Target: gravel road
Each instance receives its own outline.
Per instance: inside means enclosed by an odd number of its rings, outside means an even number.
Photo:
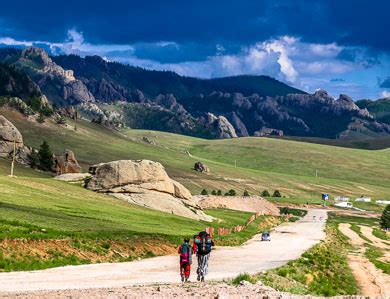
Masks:
[[[55,291],[77,289],[111,288],[160,283],[175,283],[179,282],[178,256],[163,256],[133,262],[71,266],[50,269],[38,271],[22,272],[0,273],[0,295],[41,291]],[[245,244],[239,247],[221,247],[212,252],[210,260],[208,280],[218,280],[234,277],[241,273],[247,272],[252,274],[280,266],[291,260],[297,259],[301,254],[321,240],[325,238],[324,228],[327,215],[325,210],[311,209],[303,219],[294,223],[286,223],[276,228],[272,234],[272,242],[262,242],[259,234]],[[196,260],[193,265],[193,274],[196,266]],[[192,276],[190,280],[194,281],[196,277]]]

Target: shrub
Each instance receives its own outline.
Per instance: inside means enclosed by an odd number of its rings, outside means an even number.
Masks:
[[[58,124],[62,124],[62,125],[66,124],[66,120],[65,117],[61,116],[57,116],[55,119],[56,123]]]
[[[201,195],[208,195],[208,193],[206,189],[204,189],[201,191]]]
[[[287,207],[280,207],[279,210],[280,210],[280,214],[284,215],[288,215],[289,213],[289,208]]]
[[[387,205],[384,210],[380,219],[380,222],[381,228],[386,229],[390,228],[390,205]]]
[[[230,189],[229,191],[225,193],[225,196],[235,196],[236,195],[236,191],[234,189]]]
[[[237,277],[232,280],[232,284],[235,285],[239,285],[241,281],[247,281],[253,284],[256,283],[256,279],[255,276],[251,276],[251,275],[247,273],[242,273],[244,274],[239,274]]]
[[[37,118],[37,122],[40,123],[44,123],[45,121],[45,117],[41,112]]]
[[[44,140],[40,147],[38,154],[39,164],[39,168],[45,171],[51,171],[54,163],[53,160],[53,154],[48,143],[45,141]]]
[[[218,190],[217,193],[218,196],[222,196],[222,191],[220,190]]]
[[[272,196],[273,197],[281,197],[281,193],[277,190],[275,190]]]
[[[213,190],[212,190],[211,194],[215,196],[217,195],[217,191]]]
[[[262,197],[270,197],[270,193],[266,190],[264,190],[261,194]]]
[[[244,190],[243,196],[246,197],[250,196],[249,192],[246,190]]]

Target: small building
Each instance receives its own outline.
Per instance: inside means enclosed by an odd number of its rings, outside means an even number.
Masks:
[[[341,196],[338,196],[334,198],[335,201],[339,201],[344,202],[350,201],[350,198]]]
[[[348,208],[353,208],[353,204],[350,202],[337,202],[339,203],[335,203],[335,206],[339,207]]]
[[[376,203],[379,204],[386,204],[384,205],[390,204],[390,200],[377,200]]]
[[[356,197],[355,202],[371,202],[371,198],[363,196],[357,198]]]

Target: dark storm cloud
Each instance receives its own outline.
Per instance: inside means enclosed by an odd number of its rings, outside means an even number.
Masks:
[[[155,1],[147,0],[139,1],[129,0],[93,1],[79,0],[55,1],[43,0],[37,1],[24,0],[20,1],[4,1],[0,14],[0,35],[11,35],[16,39],[62,41],[68,29],[74,27],[88,37],[90,43],[121,44],[132,44],[138,42],[173,41],[180,43],[211,44],[226,42],[241,44],[247,44],[281,35],[291,35],[301,37],[304,41],[322,43],[335,42],[342,44],[371,47],[382,50],[390,50],[390,39],[386,38],[390,24],[390,19],[387,15],[390,8],[390,1],[375,1],[349,0],[340,1],[326,0],[301,1],[241,0],[188,1],[178,0]],[[200,55],[207,55],[207,50]]]

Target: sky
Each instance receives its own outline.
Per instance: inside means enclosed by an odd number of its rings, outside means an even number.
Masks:
[[[136,1],[130,0],[69,0],[65,1],[41,0],[21,0],[17,1],[2,1],[0,13],[0,46],[14,46],[23,47],[33,45],[43,47],[52,54],[99,55],[110,61],[117,61],[150,69],[171,70],[183,75],[207,78],[246,74],[267,75],[308,92],[313,92],[319,88],[327,90],[335,98],[341,93],[350,95],[353,99],[390,97],[390,1],[384,0],[237,0],[140,0]]]

